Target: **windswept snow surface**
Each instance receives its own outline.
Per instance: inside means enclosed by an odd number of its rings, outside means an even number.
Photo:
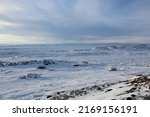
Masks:
[[[146,74],[150,73],[150,69],[148,66],[150,63],[150,45],[144,44],[59,44],[57,45],[1,45],[0,48],[0,99],[36,99],[41,98],[59,91],[68,91],[92,85],[93,84],[97,84],[112,83],[129,79],[131,79],[133,75],[139,73]],[[109,71],[112,67],[117,69],[117,71]]]

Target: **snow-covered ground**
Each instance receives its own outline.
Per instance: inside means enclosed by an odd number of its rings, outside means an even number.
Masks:
[[[97,85],[109,83],[113,83],[130,79],[136,74],[150,74],[150,69],[148,66],[150,63],[150,45],[138,44],[60,44],[58,45],[1,45],[0,48],[0,99],[42,99],[57,92],[64,91],[70,91],[94,85]],[[108,94],[103,97],[97,96],[100,94],[95,93],[96,96],[91,96],[92,92],[91,94],[81,98],[81,96],[73,99],[110,99],[111,96],[117,92]],[[116,68],[116,71],[110,71],[111,68]],[[118,87],[119,83],[117,86],[112,86],[113,88]],[[122,91],[127,89],[119,89]]]

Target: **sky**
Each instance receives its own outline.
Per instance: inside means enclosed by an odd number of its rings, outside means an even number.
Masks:
[[[0,0],[0,44],[33,43],[150,43],[150,0]]]

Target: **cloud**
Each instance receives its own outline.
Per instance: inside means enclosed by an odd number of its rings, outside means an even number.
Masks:
[[[0,35],[6,35],[4,36],[0,36],[0,43],[7,39],[7,42],[17,42],[34,42],[51,42],[58,43],[76,42],[80,41],[85,42],[97,42],[104,41],[109,42],[107,41],[113,42],[112,41],[116,42],[124,40],[124,42],[129,42],[130,39],[133,43],[137,37],[136,42],[149,42],[150,32],[150,14],[149,10],[150,10],[149,6],[150,4],[149,0],[104,0],[14,0],[0,0]]]

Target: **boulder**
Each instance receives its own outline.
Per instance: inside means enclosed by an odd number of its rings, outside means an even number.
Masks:
[[[41,65],[40,67],[39,65],[37,69],[46,69],[46,67]]]
[[[117,71],[117,68],[113,67],[109,69],[111,70],[109,71]]]

